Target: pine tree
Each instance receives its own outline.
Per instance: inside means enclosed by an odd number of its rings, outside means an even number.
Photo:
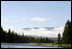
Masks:
[[[58,44],[62,43],[61,42],[61,36],[59,32],[58,37]]]
[[[1,42],[5,42],[6,40],[6,33],[1,26]]]
[[[6,39],[10,44],[11,40],[11,33],[10,28],[7,35],[7,39]]]
[[[67,44],[71,43],[71,22],[68,20],[65,25],[65,26],[62,39],[62,43],[66,43]]]

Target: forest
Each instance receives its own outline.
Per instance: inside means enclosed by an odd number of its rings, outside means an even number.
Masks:
[[[55,42],[47,37],[43,37],[45,38],[41,37],[37,38],[29,36],[25,36],[23,33],[23,35],[19,35],[13,31],[11,32],[10,28],[8,32],[3,30],[2,26],[1,28],[1,42],[12,43],[28,43],[32,42],[39,43],[53,43]],[[71,30],[71,22],[68,20],[65,25],[63,35],[63,36],[62,38],[60,34],[58,34],[58,44],[71,44],[71,33],[72,35]]]
[[[44,43],[53,43],[55,41],[48,39],[50,38],[44,37],[46,38],[41,37],[37,38],[29,36],[24,36],[24,33],[23,35],[19,35],[13,31],[11,32],[10,28],[8,32],[4,31],[2,27],[1,28],[1,42],[12,43],[27,43],[31,42]]]

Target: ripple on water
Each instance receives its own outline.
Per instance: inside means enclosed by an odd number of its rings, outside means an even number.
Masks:
[[[54,46],[50,45],[34,45],[26,43],[1,43],[1,48],[62,48],[62,47],[55,45]]]

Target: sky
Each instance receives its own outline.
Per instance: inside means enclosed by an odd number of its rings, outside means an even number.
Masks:
[[[1,1],[1,26],[4,27],[10,27],[8,26],[12,27],[10,26],[15,27],[24,28],[29,27],[27,28],[31,27],[29,28],[36,27],[64,27],[66,22],[68,21],[66,20],[70,20],[71,22],[71,1]]]

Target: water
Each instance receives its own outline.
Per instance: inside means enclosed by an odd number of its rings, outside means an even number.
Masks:
[[[53,45],[36,45],[25,43],[1,43],[1,48],[63,48],[61,47],[56,45],[52,46]]]

